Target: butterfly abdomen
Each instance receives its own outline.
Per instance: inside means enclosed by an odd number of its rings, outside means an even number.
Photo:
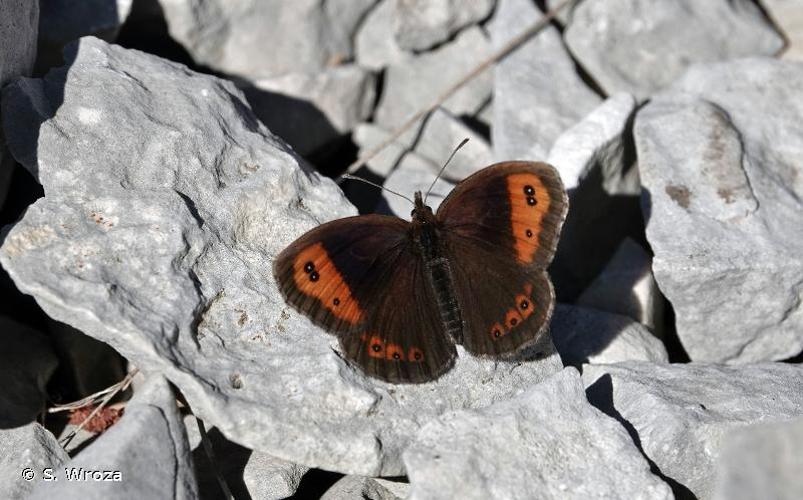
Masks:
[[[461,313],[454,291],[454,281],[448,260],[441,251],[441,244],[435,224],[424,224],[414,229],[419,232],[416,240],[426,268],[426,274],[430,286],[436,298],[440,317],[446,332],[458,343],[462,343],[463,325]]]

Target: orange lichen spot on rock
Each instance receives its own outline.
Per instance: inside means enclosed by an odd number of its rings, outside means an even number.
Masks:
[[[294,260],[293,273],[295,284],[302,293],[320,300],[323,306],[339,319],[354,325],[362,320],[364,314],[357,300],[353,297],[350,289],[330,258],[322,243],[316,243],[306,248],[299,253]]]
[[[530,173],[510,174],[507,178],[507,186],[511,210],[510,219],[512,233],[514,237],[517,259],[522,263],[532,263],[539,246],[539,235],[542,229],[543,218],[549,210],[551,202],[548,191],[545,185],[537,175]]]

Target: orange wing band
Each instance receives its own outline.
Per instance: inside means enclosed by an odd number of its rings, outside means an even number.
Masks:
[[[539,235],[542,229],[542,222],[550,207],[551,202],[550,197],[545,185],[537,175],[529,173],[520,173],[507,176],[508,193],[511,209],[511,227],[515,243],[515,249],[519,262],[526,264],[532,263],[539,246]]]
[[[301,251],[296,257],[293,264],[294,278],[295,284],[302,293],[317,299],[337,318],[353,325],[359,323],[363,318],[364,314],[357,300],[353,297],[350,289],[328,255],[322,243],[316,243]]]

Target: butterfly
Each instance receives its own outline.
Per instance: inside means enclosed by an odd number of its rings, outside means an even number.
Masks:
[[[473,355],[500,358],[515,353],[539,340],[547,329],[554,305],[554,291],[546,269],[553,257],[568,207],[567,195],[557,171],[547,163],[512,161],[490,165],[460,182],[443,201],[435,214],[425,202],[420,191],[415,193],[410,223],[398,217],[375,214],[350,217],[325,223],[307,232],[281,252],[274,261],[273,273],[286,302],[321,327],[337,336],[344,357],[370,376],[392,383],[421,383],[437,379],[452,367],[457,356],[456,343]]]

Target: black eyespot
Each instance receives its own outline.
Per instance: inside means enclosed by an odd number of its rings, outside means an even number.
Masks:
[[[527,199],[527,201],[528,205],[533,206],[537,204],[537,200],[534,197],[530,196]]]
[[[529,306],[529,304],[527,300],[523,300],[522,302],[521,300],[520,307],[522,309],[527,309]]]
[[[526,185],[524,188],[524,192],[526,195],[531,196],[535,193],[534,188],[530,185]]]
[[[414,358],[415,360],[419,360],[422,359],[422,356],[421,352],[417,351],[414,354]]]
[[[527,229],[525,233],[528,238],[529,238],[533,236],[533,232],[529,229]]]
[[[310,261],[308,261],[304,266],[304,271],[309,274],[310,273],[315,269],[314,263]]]
[[[515,318],[512,318],[510,321],[511,326],[515,326],[518,322],[519,321]]]
[[[495,329],[493,332],[494,337],[499,338],[501,335],[501,331],[499,329]]]
[[[373,344],[371,347],[374,352],[378,352],[381,350],[381,346],[378,344]]]
[[[314,282],[318,281],[319,277],[319,275],[317,271],[310,272],[309,279]]]
[[[400,355],[398,352],[394,352],[392,356],[394,360],[399,360],[401,356]]]
[[[340,305],[340,299],[338,298],[334,298],[333,303],[336,306]]]

